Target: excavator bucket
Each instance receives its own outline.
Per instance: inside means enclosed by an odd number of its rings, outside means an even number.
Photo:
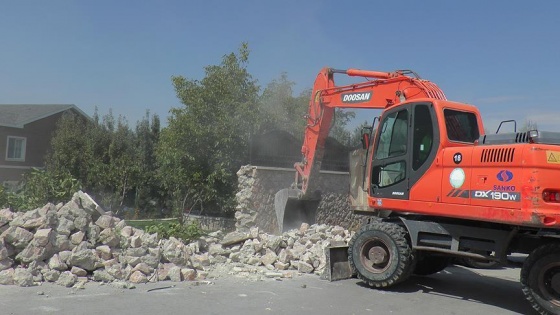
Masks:
[[[332,242],[330,246],[325,249],[326,267],[321,277],[322,279],[330,281],[334,281],[352,278],[354,275],[351,268],[348,258],[348,245],[344,242]]]
[[[298,189],[282,189],[276,193],[274,202],[279,231],[281,233],[295,228],[299,228],[302,223],[312,224],[316,223],[316,215],[320,200],[320,196],[312,199],[301,199],[302,191]]]

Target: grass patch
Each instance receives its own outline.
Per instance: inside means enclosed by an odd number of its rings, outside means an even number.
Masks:
[[[176,224],[179,222],[177,218],[172,218],[170,219],[156,219],[134,220],[125,220],[127,224],[128,225],[132,227],[144,230],[149,226],[160,225],[160,224],[164,226],[171,226],[172,224]]]

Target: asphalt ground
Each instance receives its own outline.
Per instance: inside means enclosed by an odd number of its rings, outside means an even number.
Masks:
[[[457,315],[488,314],[536,314],[523,296],[519,282],[519,263],[504,268],[488,270],[452,266],[437,274],[424,277],[413,276],[407,281],[388,290],[373,290],[357,278],[330,282],[313,275],[297,276],[291,279],[254,281],[232,276],[202,281],[173,283],[169,281],[137,285],[135,289],[122,289],[91,282],[82,289],[67,288],[48,283],[34,287],[0,286],[0,314],[20,315],[37,314],[209,314],[409,314],[452,314]]]

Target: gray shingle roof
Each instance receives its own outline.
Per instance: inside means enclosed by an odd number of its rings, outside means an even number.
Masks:
[[[69,109],[73,109],[86,117],[89,117],[73,104],[6,104],[4,105],[0,104],[0,126],[23,128],[24,125],[49,116],[65,111]]]

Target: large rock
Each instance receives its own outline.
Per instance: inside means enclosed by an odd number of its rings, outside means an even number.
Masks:
[[[69,271],[66,271],[61,273],[56,283],[62,286],[69,287],[71,287],[77,282],[78,278],[77,276],[73,274]]]
[[[102,229],[113,228],[115,223],[114,222],[114,218],[111,216],[107,215],[103,215],[99,217],[95,223],[98,226]]]
[[[115,277],[112,275],[106,270],[101,269],[99,270],[95,270],[93,273],[93,279],[94,281],[105,282],[111,282],[115,280]],[[118,278],[120,279],[122,276]]]
[[[251,239],[251,238],[250,234],[236,231],[228,233],[220,243],[224,246],[228,246],[236,244],[245,242],[247,240]]]
[[[24,287],[34,286],[33,285],[33,276],[31,272],[29,270],[21,268],[16,268],[13,277],[14,284]]]
[[[1,260],[0,261],[0,271],[2,271],[11,268],[14,262],[11,258],[7,257]]]
[[[4,239],[5,242],[12,245],[18,249],[22,249],[26,247],[30,243],[33,238],[34,234],[20,227],[12,226],[5,231],[0,235],[0,239]]]
[[[0,271],[0,284],[3,285],[10,285],[14,284],[14,274],[15,272],[13,268],[11,268],[9,269]]]
[[[83,209],[89,213],[92,217],[96,221],[100,216],[105,214],[105,212],[88,194],[81,191],[77,191],[79,192],[75,193],[72,199],[76,201],[81,207]]]
[[[7,248],[2,239],[0,239],[0,261],[4,259],[9,257],[8,249]]]
[[[105,245],[112,247],[118,247],[120,243],[120,238],[119,236],[113,228],[107,228],[103,230],[102,230],[99,235],[99,242],[100,242]]]
[[[73,251],[69,261],[71,266],[76,266],[82,268],[86,270],[91,271],[95,270],[99,262],[98,258],[94,250],[85,248],[87,249],[81,249]]]
[[[48,260],[48,264],[49,268],[55,270],[60,271],[64,271],[68,269],[68,267],[60,257],[59,254],[55,254]]]
[[[139,271],[134,271],[130,276],[129,281],[132,283],[144,283],[148,282],[146,275]]]

